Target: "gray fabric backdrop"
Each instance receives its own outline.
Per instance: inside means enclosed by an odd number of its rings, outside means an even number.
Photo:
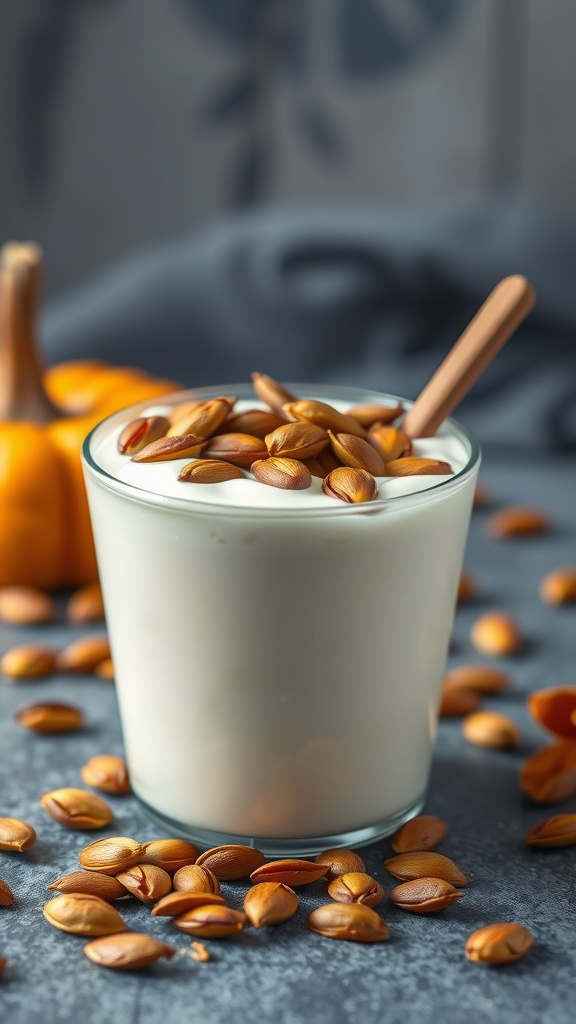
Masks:
[[[270,207],[257,213],[225,218],[197,234],[137,253],[48,306],[44,324],[45,348],[51,361],[88,355],[140,365],[190,386],[244,381],[255,368],[284,380],[308,380],[369,386],[414,398],[493,286],[508,273],[524,273],[539,296],[535,311],[479,382],[461,408],[460,416],[485,445],[493,441],[495,449],[576,448],[576,232],[531,202],[500,196],[490,200],[387,207],[380,204]]]

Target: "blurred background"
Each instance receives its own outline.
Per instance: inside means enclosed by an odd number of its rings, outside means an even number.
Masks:
[[[158,371],[157,333],[171,318],[171,344],[160,353],[165,370],[188,383],[207,383],[222,376],[221,356],[228,358],[231,379],[254,367],[283,376],[349,380],[411,393],[501,275],[522,271],[532,278],[540,298],[519,362],[539,364],[543,330],[549,352],[574,360],[576,244],[576,134],[572,129],[575,81],[576,4],[560,0],[5,0],[0,6],[0,236],[40,241],[47,257],[46,351],[50,359],[86,354],[133,360]],[[201,334],[211,343],[194,362],[187,361],[188,340]],[[514,358],[502,356],[500,373],[515,374]],[[225,294],[229,317],[214,312]],[[358,345],[350,359],[350,336]]]
[[[6,0],[0,6],[1,236],[39,239],[49,254],[49,290],[65,288],[138,245],[179,235],[228,209],[271,200],[364,198],[388,202],[430,200],[455,194],[480,195],[498,187],[528,193],[573,218],[576,214],[576,133],[571,129],[576,75],[573,44],[576,33],[576,5],[562,0],[306,0]]]

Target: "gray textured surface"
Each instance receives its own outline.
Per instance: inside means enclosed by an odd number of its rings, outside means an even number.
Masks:
[[[545,463],[487,464],[482,475],[498,505],[521,502],[549,508],[556,525],[547,537],[500,543],[488,540],[482,530],[486,511],[474,515],[466,563],[478,577],[481,593],[477,601],[458,612],[451,663],[479,660],[467,640],[470,623],[486,607],[504,608],[517,616],[529,640],[525,654],[506,663],[515,681],[508,694],[485,702],[510,714],[522,728],[522,747],[514,753],[492,753],[471,747],[461,736],[458,720],[441,722],[427,811],[443,816],[451,829],[440,849],[459,863],[472,878],[461,902],[444,914],[423,918],[383,906],[391,941],[371,946],[337,942],[310,934],[302,924],[308,909],[326,900],[321,882],[301,890],[301,907],[295,919],[274,929],[247,932],[236,940],[209,943],[215,960],[201,965],[179,955],[142,973],[116,974],[99,969],[82,956],[83,939],[55,931],[41,917],[47,882],[76,867],[77,853],[92,837],[123,833],[145,840],[160,835],[130,798],[111,798],[117,821],[101,834],[69,833],[46,816],[37,803],[42,791],[64,785],[81,785],[78,769],[92,753],[122,751],[113,685],[76,676],[14,686],[0,682],[0,814],[23,817],[37,828],[39,842],[24,855],[0,854],[0,874],[16,892],[17,903],[0,911],[0,951],[10,962],[0,981],[0,1019],[8,1024],[31,1024],[41,1015],[44,1023],[127,1024],[272,1021],[283,1024],[312,1020],[321,1024],[368,1021],[479,1024],[499,1019],[512,1024],[566,1024],[573,1019],[575,849],[531,852],[521,842],[529,826],[547,814],[576,809],[575,799],[549,809],[530,806],[519,793],[517,775],[522,759],[547,741],[526,715],[525,698],[530,689],[573,682],[575,610],[545,608],[537,598],[537,582],[550,567],[575,563],[574,460],[548,459]],[[467,963],[462,952],[465,939],[475,929],[496,920],[520,920],[535,933],[535,947],[526,959],[506,968],[493,969]],[[89,725],[84,732],[60,739],[30,735],[13,724],[12,711],[21,703],[44,696],[62,698],[85,708]],[[185,947],[189,941],[162,919],[151,919],[144,905],[123,910],[129,925]],[[364,849],[367,869],[390,888],[382,863],[390,848],[386,841]],[[38,634],[38,630],[1,628],[0,650]],[[42,630],[42,636],[61,645],[80,632],[63,624]],[[237,882],[224,887],[239,906],[245,887]]]

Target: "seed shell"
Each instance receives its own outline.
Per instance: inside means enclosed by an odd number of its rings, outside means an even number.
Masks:
[[[56,617],[56,607],[52,598],[45,592],[35,587],[29,586],[5,586],[0,588],[0,620],[12,625],[23,625],[46,624],[54,621]]]
[[[236,432],[245,433],[261,439],[286,422],[285,418],[269,411],[254,408],[229,416],[222,425],[222,432]]]
[[[165,436],[170,426],[169,420],[163,416],[151,416],[147,417],[139,417],[133,420],[123,428],[118,438],[117,445],[119,453],[132,456],[140,451],[149,444]]]
[[[126,763],[122,758],[114,755],[94,755],[89,760],[80,770],[81,777],[86,784],[107,793],[118,795],[130,793],[130,785]]]
[[[530,694],[527,700],[528,709],[535,721],[545,729],[562,739],[576,740],[576,686],[562,686],[536,691]]]
[[[319,854],[315,859],[315,863],[327,866],[326,879],[330,881],[334,878],[349,872],[365,872],[365,865],[362,859],[356,852],[345,849],[326,850]]]
[[[255,848],[239,844],[220,845],[204,852],[196,859],[196,866],[209,869],[219,880],[233,880],[249,876],[263,864],[265,859],[263,854]]]
[[[12,905],[15,901],[14,895],[9,885],[4,880],[0,879],[0,907],[4,907]]]
[[[244,474],[241,468],[226,461],[215,459],[199,459],[185,465],[178,475],[178,481],[202,484],[212,484],[237,479],[244,479]]]
[[[462,897],[460,890],[445,880],[432,877],[422,877],[403,883],[390,891],[389,898],[392,903],[401,909],[415,913],[430,913],[444,910]]]
[[[291,887],[303,885],[316,881],[324,876],[328,869],[326,865],[299,859],[280,859],[263,864],[251,872],[250,877],[253,882],[280,882]]]
[[[150,841],[144,844],[145,853],[142,859],[143,863],[155,864],[169,872],[176,872],[184,866],[194,864],[198,856],[198,849],[188,841],[176,838],[169,838]]]
[[[116,836],[98,840],[85,847],[79,854],[79,862],[82,867],[88,870],[98,871],[105,874],[116,875],[141,861],[145,850],[136,840],[123,836]]]
[[[97,896],[109,902],[119,899],[127,895],[127,889],[113,876],[93,871],[79,871],[65,875],[49,884],[46,888],[62,893],[80,893]]]
[[[173,887],[175,891],[190,892],[211,892],[215,894],[220,894],[220,888],[218,880],[214,873],[206,867],[201,866],[197,864],[191,864],[182,867],[175,872],[173,879]]]
[[[218,397],[201,402],[186,413],[175,420],[166,432],[168,437],[187,435],[191,434],[206,438],[217,430],[229,414],[235,403],[235,399],[222,397]]]
[[[128,932],[97,939],[84,946],[84,953],[91,961],[100,966],[112,969],[123,970],[133,970],[147,967],[160,958],[170,958],[177,952],[174,948],[150,936],[140,933]]]
[[[16,722],[21,726],[36,732],[48,734],[75,731],[81,728],[84,723],[84,716],[80,709],[67,703],[54,701],[38,701],[29,703],[18,708],[14,714]]]
[[[369,404],[366,403],[349,408],[346,415],[356,420],[364,427],[368,428],[377,423],[386,424],[390,423],[401,415],[404,410],[402,406],[384,406],[376,404]]]
[[[469,714],[464,720],[462,727],[462,733],[469,742],[475,745],[493,749],[508,750],[517,747],[521,741],[520,732],[516,724],[506,715],[489,710],[481,710]]]
[[[468,879],[456,864],[449,858],[441,854],[426,851],[424,852],[402,853],[385,861],[384,866],[389,873],[399,880],[406,881],[424,877],[433,877],[445,880],[458,887],[467,885]]]
[[[57,656],[56,668],[61,671],[91,674],[102,661],[110,657],[110,645],[107,636],[85,636],[75,641],[69,645]]]
[[[264,374],[254,371],[251,375],[254,390],[258,398],[266,404],[278,415],[282,415],[283,406],[288,402],[295,401],[295,396],[272,378]]]
[[[576,814],[569,813],[551,816],[536,823],[525,835],[524,841],[528,846],[549,848],[576,845]]]
[[[319,401],[304,399],[283,405],[283,411],[289,420],[305,422],[335,433],[341,433],[364,438],[366,434],[364,428],[355,417],[340,412],[330,405]]]
[[[100,797],[87,791],[66,787],[43,794],[39,801],[44,810],[58,823],[68,828],[83,830],[87,830],[103,828],[113,820],[113,812],[109,805]]]
[[[285,424],[277,428],[265,437],[265,443],[267,452],[270,456],[300,460],[314,457],[329,444],[329,438],[327,432],[321,428],[306,422],[299,421]]]
[[[473,645],[480,653],[491,656],[510,656],[518,653],[523,645],[523,638],[517,622],[512,616],[501,612],[487,612],[475,621],[471,630],[470,637]]]
[[[439,712],[440,717],[456,717],[465,715],[475,710],[479,705],[481,701],[481,694],[474,690],[468,689],[464,687],[443,687],[442,690]]]
[[[492,694],[500,692],[510,685],[510,674],[490,665],[478,664],[465,664],[452,669],[444,677],[443,684],[444,688],[458,688],[463,687],[484,694]]]
[[[323,480],[335,469],[340,468],[340,464],[331,448],[326,448],[313,458],[302,460],[303,464],[308,468],[312,476]]]
[[[561,567],[549,572],[541,581],[539,587],[539,594],[542,601],[546,604],[553,606],[557,606],[576,602],[576,567]]]
[[[364,872],[350,872],[333,879],[328,886],[328,893],[332,899],[338,902],[361,904],[370,907],[378,906],[383,900],[385,895],[383,887],[371,876]]]
[[[364,470],[374,476],[384,476],[386,471],[384,462],[377,450],[370,444],[361,438],[345,433],[335,433],[328,431],[333,451],[337,459],[345,466]]]
[[[520,777],[520,786],[535,803],[553,803],[562,801],[576,794],[576,742],[567,740],[563,740],[541,749],[527,759],[522,766]]]
[[[213,904],[225,905],[225,899],[220,895],[208,892],[169,892],[155,904],[151,912],[152,916],[176,917],[198,907]]]
[[[465,946],[466,957],[473,962],[500,965],[515,962],[527,954],[533,945],[533,937],[529,930],[522,925],[514,922],[493,924],[474,932],[468,939]]]
[[[298,896],[289,886],[279,882],[262,882],[256,884],[249,889],[244,900],[244,910],[248,919],[254,927],[259,928],[263,926],[282,923],[290,918],[295,914],[299,903]]]
[[[127,926],[116,909],[100,897],[83,893],[71,893],[57,896],[44,905],[43,914],[47,921],[57,929],[74,934],[96,936],[108,935],[128,930]]]
[[[139,463],[148,463],[168,461],[184,458],[193,458],[198,456],[202,450],[206,439],[194,434],[172,437],[163,437],[147,445],[140,451],[132,456],[132,461]]]
[[[206,442],[202,453],[206,458],[214,460],[223,460],[241,468],[249,468],[255,461],[267,458],[268,452],[265,443],[259,438],[250,435],[237,432],[215,435]]]
[[[396,854],[411,852],[432,851],[442,840],[446,836],[447,826],[439,817],[432,815],[418,815],[404,824],[397,830],[392,839],[392,848]]]
[[[51,675],[55,671],[57,654],[56,649],[44,644],[24,644],[13,647],[6,651],[0,662],[0,670],[10,681],[42,678]]]
[[[306,923],[308,928],[325,937],[342,940],[361,942],[376,942],[388,939],[389,931],[384,921],[374,910],[369,907],[353,903],[330,903],[317,908],[308,915]]]
[[[310,471],[302,462],[295,459],[271,457],[267,459],[254,462],[251,468],[252,473],[257,480],[270,486],[288,490],[303,490],[311,486],[312,478]]]
[[[385,464],[410,456],[412,452],[412,441],[405,432],[396,427],[377,422],[370,429],[368,433],[368,440],[378,453]]]
[[[246,921],[246,914],[221,905],[214,903],[195,908],[173,919],[173,924],[181,930],[187,933],[205,938],[226,938],[239,933],[244,929]]]
[[[322,489],[326,494],[350,504],[368,502],[375,499],[378,495],[378,490],[375,478],[365,470],[348,467],[338,467],[329,473],[323,480]]]
[[[133,866],[117,874],[116,878],[128,891],[132,895],[143,902],[153,902],[169,893],[172,887],[172,882],[168,873],[157,865],[141,863]]]
[[[20,819],[9,817],[0,817],[0,851],[11,852],[22,852],[32,846],[36,840],[36,833],[33,827],[26,822]]]
[[[492,514],[486,521],[486,531],[491,538],[502,539],[530,535],[539,535],[548,531],[551,525],[549,515],[540,509],[522,506],[506,508]]]
[[[67,604],[66,613],[69,622],[76,625],[81,625],[104,620],[104,608],[101,590],[99,584],[90,584],[76,590],[71,596]]]
[[[114,666],[111,658],[105,658],[102,662],[98,663],[94,669],[94,676],[103,680],[114,680]]]
[[[425,458],[418,458],[407,456],[390,461],[386,463],[386,476],[397,477],[420,475],[430,476],[431,475],[450,475],[454,472],[452,466],[447,462],[440,460]]]

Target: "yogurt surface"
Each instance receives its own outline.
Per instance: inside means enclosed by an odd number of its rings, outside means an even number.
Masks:
[[[165,462],[149,463],[134,463],[128,456],[120,454],[117,449],[117,439],[120,427],[101,438],[93,445],[93,456],[96,463],[115,479],[141,490],[189,501],[246,508],[275,509],[315,509],[332,508],[340,502],[322,491],[322,480],[313,477],[311,486],[303,490],[288,490],[263,484],[257,481],[246,471],[246,478],[211,484],[202,484],[179,481],[178,476],[181,469],[192,460],[188,457]],[[413,443],[413,456],[421,458],[433,458],[448,462],[455,473],[448,476],[377,477],[378,497],[384,499],[415,493],[436,487],[458,473],[466,466],[469,455],[463,443],[445,423],[435,437],[415,439]],[[245,399],[237,402],[234,408],[235,413],[255,408],[267,408],[260,401]],[[142,411],[142,416],[165,415],[171,410],[169,405],[153,405]],[[331,405],[344,413],[356,403],[332,400]]]

